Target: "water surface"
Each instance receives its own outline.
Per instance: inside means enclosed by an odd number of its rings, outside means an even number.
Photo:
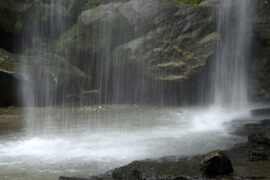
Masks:
[[[27,109],[34,115],[35,119],[26,119],[27,128],[18,129],[0,134],[0,175],[1,179],[20,179],[51,180],[56,179],[61,175],[70,176],[84,176],[100,174],[135,160],[139,160],[149,158],[160,158],[166,156],[177,156],[181,157],[203,153],[215,149],[226,149],[245,139],[231,135],[227,130],[229,125],[223,125],[230,123],[234,118],[247,117],[249,113],[243,112],[234,113],[219,110],[218,108],[194,108],[164,107],[125,105],[114,105],[110,106],[103,106],[72,108],[43,108]],[[4,112],[0,117],[5,120],[6,116]],[[16,113],[12,115],[24,118]]]

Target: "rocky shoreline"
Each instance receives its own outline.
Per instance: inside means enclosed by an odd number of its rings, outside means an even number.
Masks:
[[[158,160],[153,160],[135,161],[125,166],[113,170],[100,176],[79,178],[80,177],[60,177],[59,180],[206,180],[210,179],[221,180],[232,180],[237,179],[242,180],[265,180],[270,179],[270,137],[270,121],[269,117],[270,113],[270,108],[265,108],[251,111],[251,115],[256,121],[247,124],[243,124],[235,128],[231,133],[236,135],[246,137],[248,142],[235,144],[234,147],[228,150],[224,151],[231,161],[233,169],[233,172],[226,175],[208,176],[201,171],[200,164],[203,158],[203,155],[182,158],[174,157],[165,157]]]

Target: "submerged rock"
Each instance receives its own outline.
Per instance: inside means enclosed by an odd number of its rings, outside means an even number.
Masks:
[[[210,152],[203,156],[201,163],[201,170],[206,174],[211,176],[212,175],[218,175],[229,174],[233,172],[232,164],[231,161],[226,155],[223,151],[217,150],[215,151]]]

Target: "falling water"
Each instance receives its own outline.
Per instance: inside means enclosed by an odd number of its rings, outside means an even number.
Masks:
[[[52,106],[62,100],[63,95],[68,93],[74,89],[72,87],[68,89],[66,85],[71,80],[67,76],[60,74],[63,72],[74,71],[69,64],[65,63],[65,59],[55,54],[55,40],[68,29],[70,21],[66,13],[65,7],[68,7],[70,1],[62,0],[51,0],[47,1],[35,1],[31,10],[25,18],[27,29],[22,39],[21,49],[25,51],[23,56],[21,56],[21,73],[25,75],[31,82],[29,83],[23,83],[21,89],[23,92],[23,101],[24,107],[28,107],[25,111],[25,115],[27,119],[26,127],[29,132],[35,131],[37,133],[42,129],[49,128],[52,121],[51,114],[47,114],[45,119],[40,120],[39,116],[42,114],[46,114],[45,108],[40,108],[42,109],[37,116],[36,110],[29,107],[39,106]],[[68,82],[65,84],[63,81]]]
[[[54,78],[57,69],[66,71],[72,68],[63,63],[63,59],[54,54],[53,42],[57,37],[68,29],[70,21],[61,15],[65,13],[61,7],[66,5],[67,0],[51,0],[46,2],[45,6],[49,19],[48,24],[43,24],[37,8],[33,8],[29,21],[32,25],[25,37],[24,44],[25,48],[36,47],[27,54],[36,57],[31,61],[28,56],[23,56],[21,70],[39,86],[33,88],[33,84],[24,84],[21,89],[25,91],[24,101],[26,106],[31,107],[26,110],[27,126],[27,132],[15,134],[11,137],[0,136],[0,173],[15,179],[23,174],[28,179],[53,179],[61,175],[93,175],[107,171],[135,160],[149,158],[158,158],[163,156],[174,155],[186,156],[206,152],[216,148],[227,149],[234,143],[243,140],[229,134],[223,124],[230,122],[233,118],[246,116],[245,112],[228,113],[218,109],[191,108],[113,105],[102,105],[83,107],[66,107],[64,96],[75,90],[75,83],[63,76],[63,80],[72,82],[65,84],[57,92],[51,91],[53,85],[62,80]],[[249,51],[251,43],[251,19],[254,0],[222,0],[222,4],[219,10],[218,30],[222,37],[216,56],[213,77],[215,104],[222,107],[243,107],[248,103],[247,92],[247,64],[250,56]],[[108,38],[109,42],[102,50],[102,55],[98,57],[95,53],[89,54],[75,54],[72,60],[73,64],[78,59],[77,55],[84,56],[88,61],[79,67],[87,72],[94,69],[95,79],[95,88],[101,88],[105,95],[99,98],[97,102],[126,103],[141,103],[150,102],[161,94],[160,84],[152,84],[142,73],[142,69],[128,69],[124,66],[123,71],[106,70],[107,56],[111,53],[113,44],[119,42],[111,40],[115,37],[113,23],[108,21],[95,35],[93,46],[97,37]],[[128,41],[136,35],[124,26],[122,32],[118,32],[120,43]],[[159,9],[155,4],[150,5],[157,13]],[[109,17],[112,12],[110,8],[105,14]],[[121,37],[122,33],[128,31],[127,36]],[[92,62],[93,57],[98,59],[97,63]],[[134,77],[130,75],[131,71],[138,76]],[[47,107],[60,103],[58,107]],[[48,37],[41,41],[39,36]],[[29,66],[33,61],[36,66]],[[32,108],[35,104],[41,107]],[[133,0],[134,6],[139,5]],[[126,56],[119,59],[124,61]],[[174,14],[170,14],[166,21]],[[141,17],[138,23],[145,18]],[[38,91],[39,87],[44,91]],[[89,18],[93,17],[90,12]],[[151,16],[151,20],[156,18]]]
[[[217,52],[215,59],[215,63],[212,77],[214,82],[214,97],[215,105],[232,109],[237,109],[242,108],[247,106],[248,102],[248,68],[247,66],[250,58],[251,52],[251,46],[252,36],[251,38],[252,25],[251,20],[253,16],[253,11],[255,4],[254,0],[225,0],[221,2],[221,6],[219,11],[218,30],[222,37]]]

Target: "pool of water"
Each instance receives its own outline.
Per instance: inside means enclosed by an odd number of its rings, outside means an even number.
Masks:
[[[246,140],[230,134],[228,130],[228,124],[234,119],[244,119],[248,117],[248,111],[234,113],[214,108],[191,108],[140,106],[129,106],[114,105],[110,106],[105,106],[70,108],[41,108],[27,109],[20,116],[21,112],[5,113],[1,113],[0,118],[0,122],[12,120],[12,116],[26,120],[21,129],[17,129],[0,134],[0,175],[1,179],[15,179],[56,180],[60,175],[69,176],[87,176],[99,174],[120,166],[135,160],[150,158],[158,158],[166,156],[188,156],[203,153],[215,149],[225,149],[230,148],[233,144]]]

